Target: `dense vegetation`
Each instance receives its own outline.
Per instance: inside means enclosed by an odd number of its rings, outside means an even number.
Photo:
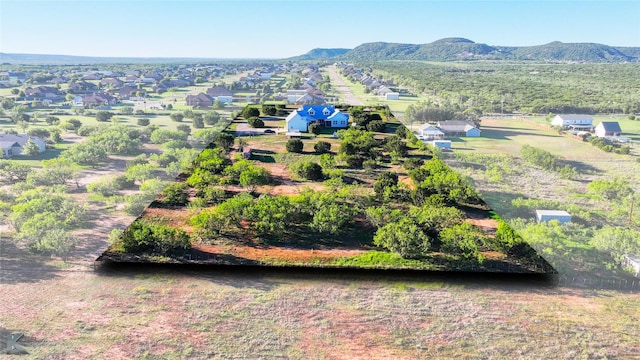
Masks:
[[[406,87],[414,93],[425,94],[433,104],[453,106],[459,111],[489,113],[535,113],[539,114],[556,113],[623,113],[627,114],[640,112],[640,64],[540,64],[518,63],[430,63],[411,61],[386,62],[371,62],[356,64],[361,68],[368,69],[386,79],[392,79],[401,86]]]

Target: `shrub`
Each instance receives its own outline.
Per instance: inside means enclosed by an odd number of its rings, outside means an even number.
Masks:
[[[150,124],[150,120],[147,118],[138,118],[137,121],[137,125],[142,126],[148,126]]]
[[[180,113],[172,113],[170,116],[171,120],[173,120],[175,122],[182,122],[184,118],[184,115]]]
[[[320,141],[314,145],[314,149],[316,153],[321,154],[329,153],[331,148],[331,143],[324,141]]]
[[[371,170],[375,169],[377,167],[377,163],[375,160],[369,159],[364,161],[363,162],[362,166],[366,169]]]
[[[256,117],[254,116],[247,119],[247,124],[253,128],[263,128],[264,126],[264,121],[258,117]]]
[[[291,139],[287,141],[286,145],[286,149],[288,152],[295,153],[301,153],[303,150],[303,142],[299,139]]]
[[[308,126],[308,132],[314,134],[314,135],[318,135],[321,133],[321,129],[320,125],[316,123],[313,123]]]
[[[247,119],[251,117],[257,117],[261,114],[260,113],[259,109],[252,107],[249,106],[245,107],[241,113],[241,116],[245,119]]]
[[[184,205],[188,202],[189,195],[187,191],[189,186],[183,183],[173,183],[168,186],[163,190],[161,194],[163,198],[161,200],[164,204],[177,206]]]
[[[295,174],[305,179],[314,181],[323,179],[324,175],[322,169],[320,165],[316,163],[307,161],[308,162],[302,162],[291,165],[291,167]]]
[[[165,225],[157,224],[142,220],[135,220],[123,233],[121,239],[122,247],[126,253],[158,253],[164,255],[177,251],[183,251],[191,248],[188,234],[182,230]]]
[[[384,132],[386,129],[386,124],[383,122],[379,120],[376,120],[369,122],[366,127],[368,131],[377,132]]]
[[[354,168],[361,168],[363,164],[364,160],[364,158],[360,156],[356,155],[352,155],[354,156],[347,156],[346,158],[346,162],[349,167]]]
[[[410,158],[405,161],[403,165],[404,169],[409,170],[415,169],[420,167],[424,164],[424,160],[423,160],[419,158]]]

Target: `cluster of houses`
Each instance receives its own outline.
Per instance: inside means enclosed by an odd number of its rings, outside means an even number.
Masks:
[[[618,121],[603,121],[594,127],[593,124],[593,117],[589,115],[573,114],[562,114],[554,116],[551,120],[551,125],[570,130],[577,135],[586,134],[592,134],[598,137],[614,141],[625,142],[629,140],[621,136],[622,131]]]
[[[361,84],[365,86],[365,88],[373,94],[381,97],[387,100],[399,100],[400,95],[410,95],[406,89],[397,89],[397,84],[393,83],[393,79],[380,79],[373,75],[360,69],[355,67],[351,64],[350,64],[340,62],[335,64],[341,69],[343,74],[353,81]]]

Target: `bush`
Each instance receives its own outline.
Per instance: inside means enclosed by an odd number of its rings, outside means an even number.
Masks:
[[[175,122],[182,122],[184,118],[184,115],[180,113],[172,113],[170,116],[171,120],[173,120]]]
[[[363,164],[364,160],[364,158],[360,156],[356,155],[352,155],[354,156],[347,156],[346,158],[346,162],[349,167],[354,168],[361,168]]]
[[[424,164],[424,160],[423,160],[419,158],[410,158],[405,161],[403,165],[404,169],[409,170],[415,169],[420,167]]]
[[[259,109],[252,107],[248,106],[246,107],[245,107],[241,113],[241,116],[245,119],[247,119],[251,117],[259,117],[260,113]]]
[[[386,124],[383,122],[379,120],[376,120],[369,122],[366,127],[368,131],[377,132],[384,132],[386,129]]]
[[[185,183],[173,183],[166,187],[162,192],[162,200],[161,200],[164,204],[178,206],[185,205],[188,201],[189,194],[187,193],[188,187]]]
[[[142,126],[148,126],[150,124],[150,120],[147,118],[138,118],[137,121],[137,125]]]
[[[369,159],[364,161],[363,162],[362,166],[366,169],[371,170],[376,169],[377,165],[377,163],[375,160]]]
[[[253,128],[263,128],[264,126],[265,125],[263,120],[258,117],[251,117],[247,119],[247,124]]]
[[[313,123],[308,126],[308,132],[314,134],[314,135],[318,135],[321,133],[321,129],[320,125],[316,123]]]
[[[303,150],[303,142],[299,139],[291,139],[287,141],[286,145],[286,149],[288,152],[295,153],[301,153]]]
[[[293,170],[295,174],[305,179],[315,181],[323,179],[324,175],[322,169],[320,165],[316,163],[307,161],[308,162],[302,162],[291,165],[291,169]]]
[[[331,148],[331,143],[324,141],[320,141],[314,145],[314,151],[319,154],[322,154],[329,153]]]
[[[157,224],[142,220],[135,220],[123,233],[121,239],[122,247],[126,253],[157,253],[163,255],[167,255],[174,252],[187,250],[191,248],[188,234],[182,230],[165,225]]]

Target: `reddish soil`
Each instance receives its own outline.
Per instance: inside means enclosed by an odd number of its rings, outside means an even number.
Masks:
[[[235,256],[258,261],[268,259],[280,259],[288,261],[302,261],[306,262],[314,260],[327,260],[358,255],[368,251],[367,249],[357,248],[323,249],[302,249],[283,247],[274,247],[270,246],[262,247],[235,245],[211,245],[195,244],[194,249],[207,253],[216,254],[230,254]]]

